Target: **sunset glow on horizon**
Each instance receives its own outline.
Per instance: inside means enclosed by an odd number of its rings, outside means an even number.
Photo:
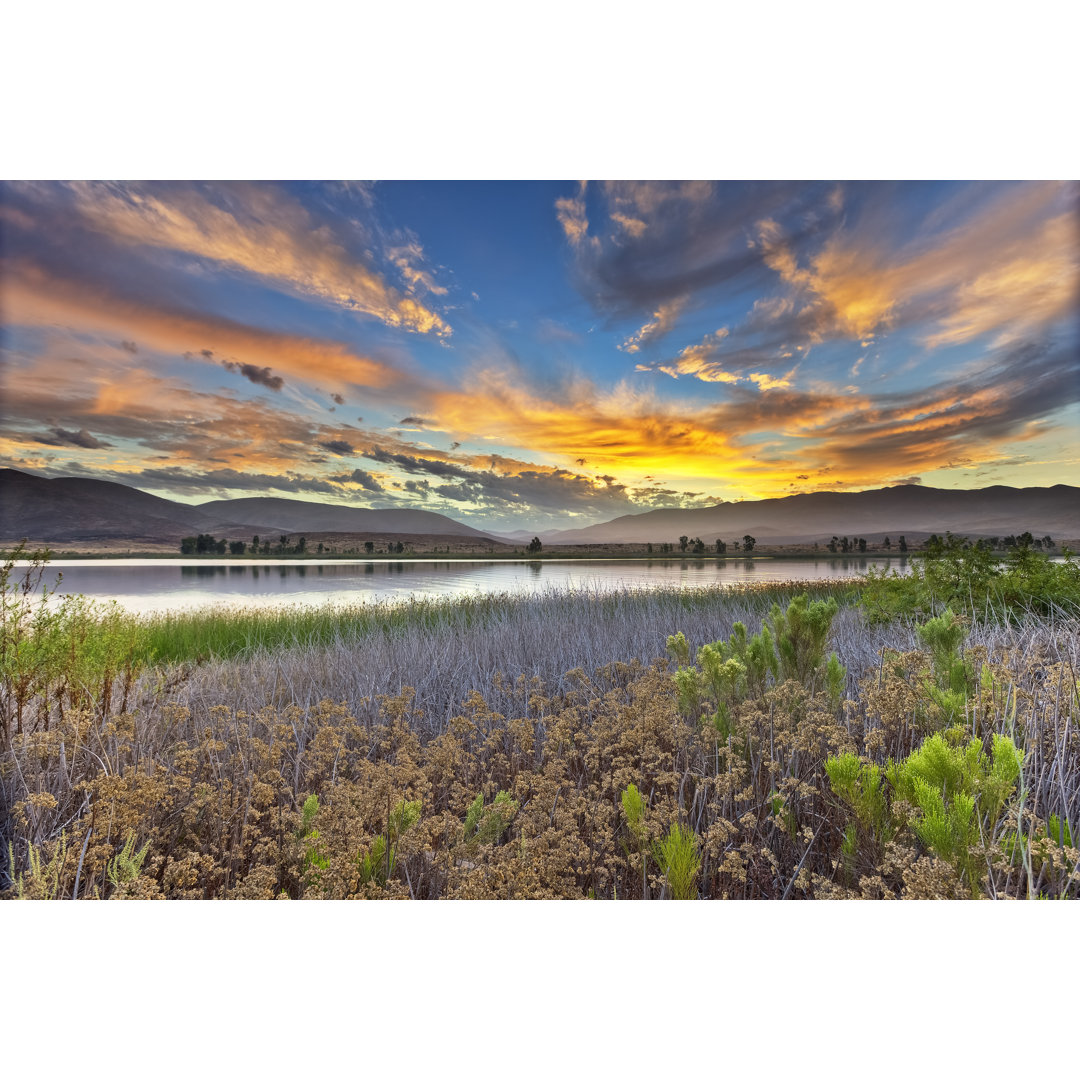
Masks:
[[[0,185],[0,323],[3,351],[0,465],[43,475],[106,478],[185,502],[259,495],[436,511],[485,529],[575,527],[642,510],[911,483],[960,488],[1073,484],[1080,473],[1080,185],[1074,182],[427,182],[358,183],[7,183]]]

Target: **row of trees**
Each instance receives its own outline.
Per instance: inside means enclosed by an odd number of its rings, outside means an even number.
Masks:
[[[1037,550],[1052,550],[1056,548],[1056,543],[1049,534],[1042,537],[1034,537],[1029,530],[1019,535],[1009,535],[1002,538],[997,536],[982,539],[977,541],[977,545],[987,550],[1007,550],[1033,548]],[[932,534],[928,542],[929,546],[943,542],[936,534]]]
[[[388,542],[385,549],[385,554],[403,554],[406,550],[406,546],[400,541],[395,542]],[[365,554],[383,553],[377,551],[376,545],[374,541],[364,541],[364,548]]]
[[[831,553],[835,553],[839,551],[844,554],[858,552],[864,554],[867,550],[867,540],[863,537],[856,537],[849,540],[847,536],[839,537],[834,535],[827,546]],[[905,536],[900,536],[897,549],[902,553],[907,552],[908,548]],[[891,538],[885,536],[882,546],[887,550],[891,550],[892,546]]]
[[[1038,538],[1028,531],[1018,535],[1010,535],[1003,538],[997,536],[979,539],[974,545],[989,551],[1027,548],[1053,550],[1056,546],[1055,541],[1048,535]],[[854,552],[865,553],[867,549],[867,539],[862,537],[849,538],[834,536],[827,546],[831,552],[849,553]],[[943,542],[937,534],[931,534],[923,547],[933,550]],[[897,548],[902,553],[909,551],[905,536],[900,536]],[[891,550],[893,545],[890,537],[886,536],[881,545],[885,550]]]
[[[679,537],[679,550],[684,553],[699,554],[705,554],[708,549],[704,541],[697,537],[692,539],[684,535]],[[748,534],[742,538],[741,545],[739,540],[733,541],[733,551],[743,550],[749,552],[753,550],[757,540],[752,536]],[[716,554],[722,554],[726,553],[728,546],[726,542],[717,538],[712,546]],[[658,544],[660,553],[667,553],[673,551],[673,545],[669,543]],[[646,546],[648,553],[653,553],[654,545],[650,543]]]
[[[303,555],[308,553],[306,537],[302,535],[294,540],[282,533],[275,543],[256,534],[249,545],[246,541],[218,539],[208,533],[183,538],[180,545],[181,555],[224,554],[228,553],[235,556],[249,555]],[[402,541],[388,541],[384,550],[386,554],[403,554],[407,549]],[[375,541],[364,541],[364,554],[384,553],[382,549],[377,549]],[[326,548],[320,541],[315,550],[316,554],[332,553],[332,549]],[[346,553],[354,553],[356,549],[346,549]]]
[[[182,538],[180,545],[181,555],[212,554],[229,554],[239,556],[249,553],[253,555],[288,554],[303,554],[307,553],[306,538],[300,535],[293,543],[287,535],[281,534],[276,545],[269,539],[263,540],[256,534],[249,545],[244,541],[237,540],[217,539],[209,534],[200,534],[196,536]],[[321,542],[316,550],[321,554],[324,548]]]
[[[717,554],[726,554],[729,545],[721,539],[716,539],[711,547],[707,546],[701,538],[690,538],[684,535],[679,538],[678,547],[680,552],[698,555],[702,555],[711,550]],[[752,551],[756,543],[755,538],[747,534],[742,539],[741,543],[737,539],[732,546],[734,551]],[[675,551],[675,545],[671,543],[648,544],[646,545],[648,554],[658,553],[665,554]]]

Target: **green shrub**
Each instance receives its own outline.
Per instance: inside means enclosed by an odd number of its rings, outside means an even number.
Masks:
[[[134,832],[129,832],[121,851],[108,863],[107,870],[108,879],[114,887],[119,888],[124,885],[133,883],[137,880],[150,847],[149,841],[136,853],[135,848],[135,836]]]
[[[46,551],[27,553],[21,544],[0,567],[0,736],[6,739],[31,727],[47,728],[54,716],[76,708],[89,708],[106,717],[111,711],[125,711],[134,680],[151,655],[141,623],[117,605],[95,603],[79,595],[58,595],[59,577],[52,588],[43,580],[50,553]],[[15,562],[23,558],[30,560],[18,580]]]
[[[988,759],[979,740],[973,739],[961,746],[953,746],[939,733],[935,733],[901,763],[889,763],[887,777],[896,797],[904,800],[915,809],[914,830],[924,845],[966,877],[973,896],[978,886],[978,866],[972,851],[981,841],[993,839],[1003,809],[1021,775],[1023,754],[1007,736],[994,734],[992,757]]]
[[[1058,562],[1024,544],[1015,547],[1004,562],[983,545],[971,543],[965,538],[947,534],[943,540],[934,538],[922,553],[915,556],[909,574],[869,570],[862,583],[861,602],[870,619],[882,621],[901,616],[916,617],[934,616],[946,608],[983,618],[1010,621],[1029,615],[1061,611],[1074,614],[1080,610],[1080,567],[1066,548],[1064,562]]]
[[[478,844],[494,844],[499,843],[518,812],[518,805],[506,791],[499,791],[491,805],[485,808],[482,794],[477,796],[470,805],[467,812],[464,831],[465,841]]]
[[[833,704],[838,708],[847,673],[835,653],[825,659],[825,646],[839,606],[835,598],[810,601],[806,593],[795,596],[785,609],[774,603],[759,632],[750,637],[743,622],[734,622],[730,638],[703,645],[697,652],[697,666],[688,666],[689,646],[682,632],[667,639],[668,653],[682,665],[674,674],[679,709],[684,715],[698,720],[704,710],[712,709],[711,721],[724,739],[731,733],[734,707],[742,701],[762,695],[770,684],[793,678],[812,689],[820,678]]]
[[[967,633],[962,621],[948,607],[939,616],[933,618],[915,629],[920,641],[929,651],[933,667],[933,680],[925,680],[924,688],[930,700],[941,709],[945,725],[966,719],[969,698],[975,692],[976,676],[971,662],[963,657],[961,647]]]
[[[655,857],[670,886],[673,899],[680,900],[696,899],[697,895],[696,879],[701,865],[701,859],[698,848],[699,841],[697,835],[689,828],[677,823],[671,825],[669,833],[656,844]]]
[[[934,733],[900,763],[890,761],[884,770],[849,753],[828,758],[824,767],[833,791],[848,805],[856,820],[846,829],[840,850],[848,873],[854,866],[858,838],[865,837],[873,863],[879,859],[885,847],[908,824],[924,847],[951,865],[975,895],[980,878],[977,848],[993,839],[1006,804],[1021,775],[1023,754],[1008,737],[994,734],[992,757],[988,758],[977,738],[955,747],[940,733]],[[896,807],[900,801],[909,805],[913,813],[908,822]]]
[[[784,611],[775,603],[769,615],[776,641],[775,648],[781,676],[785,679],[793,679],[805,683],[824,665],[824,652],[833,620],[838,612],[838,603],[834,597],[810,602],[805,593],[794,598]]]
[[[387,827],[387,833],[378,835],[374,840],[369,850],[358,857],[359,881],[365,885],[373,883],[383,888],[392,877],[395,869],[398,844],[402,836],[420,820],[422,805],[421,800],[409,801],[403,799],[391,812]]]
[[[833,791],[853,810],[859,826],[881,844],[888,842],[894,835],[895,829],[884,789],[884,772],[879,765],[862,761],[856,754],[846,753],[826,760],[825,769]]]

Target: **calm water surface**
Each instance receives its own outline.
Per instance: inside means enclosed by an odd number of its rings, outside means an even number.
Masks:
[[[836,579],[858,575],[871,566],[906,567],[906,560],[854,557],[843,559],[765,559],[538,561],[341,560],[272,562],[236,559],[220,562],[173,560],[55,560],[49,563],[48,582],[61,572],[60,591],[102,600],[115,600],[130,611],[142,613],[217,605],[279,605],[392,601],[415,597],[441,597],[504,592],[517,594],[558,589],[606,590],[623,588],[676,587],[796,580]]]

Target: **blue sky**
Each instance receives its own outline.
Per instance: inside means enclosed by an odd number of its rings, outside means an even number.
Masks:
[[[10,183],[0,187],[0,321],[4,336],[2,465],[48,475],[100,476],[187,501],[264,493],[371,506],[418,506],[491,528],[571,527],[647,509],[914,482],[943,487],[1037,486],[1076,481],[1080,429],[1077,307],[1080,253],[1076,183],[566,182],[192,183]]]

